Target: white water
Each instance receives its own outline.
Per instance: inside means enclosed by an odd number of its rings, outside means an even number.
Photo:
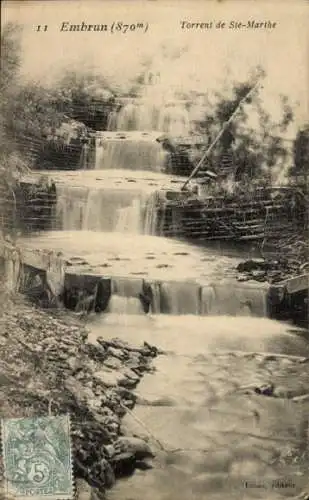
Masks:
[[[57,199],[55,229],[70,230],[86,230],[110,232],[117,231],[135,234],[155,234],[157,221],[156,204],[164,190],[175,191],[179,189],[182,179],[162,174],[143,172],[135,172],[131,174],[124,170],[104,170],[102,171],[53,172],[52,177],[57,187]]]
[[[98,189],[78,188],[70,186],[58,186],[58,194],[56,212],[57,220],[62,230],[88,230],[104,232],[117,231],[134,233],[138,234],[143,233],[143,218],[144,196],[134,189],[125,191],[116,188],[112,189]]]
[[[124,106],[119,113],[116,122],[110,124],[118,130],[126,131],[131,130],[144,130],[161,131],[175,136],[188,135],[190,131],[189,113],[183,104],[158,102],[154,104],[152,96],[148,96],[137,103],[130,103]]]
[[[188,136],[191,131],[190,115],[185,103],[175,99],[174,95],[167,91],[157,79],[146,82],[138,99],[129,99],[127,103],[122,106],[119,112],[111,112],[108,122],[108,132],[97,132],[96,145],[96,152],[95,169],[112,169],[149,170],[159,172],[164,168],[166,154],[156,140],[162,133],[167,134],[173,137],[180,136]]]
[[[126,131],[122,133],[116,132],[97,132],[95,160],[95,170],[105,169],[126,170],[131,172],[136,171],[140,171],[163,172],[166,159],[166,153],[156,140],[163,133],[151,133],[146,130],[145,132],[130,132]]]
[[[144,314],[141,303],[138,298],[132,297],[126,297],[115,294],[113,294],[110,300],[108,307],[108,312],[111,313],[116,314],[121,316],[130,314],[135,315]]]
[[[190,116],[189,112],[186,106],[187,103],[176,98],[174,91],[161,84],[160,77],[148,80],[146,79],[142,88],[138,99],[129,99],[127,103],[121,109],[117,116],[112,116],[110,122],[110,130],[141,130],[162,131],[173,136],[182,135],[188,135],[191,129]]]
[[[122,233],[130,233],[141,234],[144,232],[143,221],[143,213],[144,201],[140,198],[134,198],[131,205],[127,207],[122,208],[118,210],[118,216],[115,231]]]
[[[274,459],[280,455],[285,456],[293,449],[296,435],[301,440],[303,423],[306,416],[306,410],[286,400],[246,393],[245,388],[273,382],[279,391],[292,390],[297,396],[309,386],[309,371],[288,356],[309,356],[309,345],[302,337],[290,332],[288,325],[262,318],[215,316],[206,317],[190,316],[140,316],[117,314],[108,314],[93,319],[90,324],[90,340],[94,342],[99,335],[106,339],[118,338],[137,346],[145,341],[163,348],[168,354],[154,360],[155,373],[145,375],[135,391],[144,402],[135,406],[133,414],[127,414],[123,422],[124,433],[137,435],[148,439],[156,455],[152,470],[137,471],[131,478],[120,480],[108,494],[108,500],[175,500],[213,500],[225,497],[234,499],[265,498],[272,500],[295,497],[307,481],[305,461],[286,466],[274,465]],[[277,477],[292,477],[297,485],[291,489],[275,489],[270,486]],[[267,489],[244,488],[244,481],[265,482]]]
[[[121,297],[134,298],[134,301],[122,301],[116,298],[112,306],[112,310],[125,310],[131,313],[143,312],[141,307],[136,308],[136,299],[144,293],[143,286],[146,282],[151,290],[151,311],[169,314],[224,315],[243,315],[264,317],[266,313],[266,298],[267,286],[253,282],[244,284],[236,281],[236,267],[241,258],[230,255],[223,255],[220,251],[202,249],[193,245],[166,238],[128,233],[129,232],[63,231],[45,233],[20,242],[27,247],[60,252],[69,260],[71,259],[70,273],[87,274],[112,278],[113,294]],[[74,263],[77,257],[79,261],[78,267]]]

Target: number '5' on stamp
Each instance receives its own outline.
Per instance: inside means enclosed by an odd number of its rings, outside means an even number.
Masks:
[[[1,420],[2,436],[2,451],[3,469],[6,494],[20,500],[24,499],[39,500],[38,498],[71,500],[74,494],[70,434],[70,420],[68,415],[50,417],[19,418],[5,419]]]

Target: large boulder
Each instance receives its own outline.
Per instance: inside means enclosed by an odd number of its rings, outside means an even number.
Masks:
[[[115,462],[131,459],[137,461],[141,461],[148,458],[153,458],[154,455],[149,445],[142,439],[134,437],[121,437],[113,444],[114,452],[112,459]]]

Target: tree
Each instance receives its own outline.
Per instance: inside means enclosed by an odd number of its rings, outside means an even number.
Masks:
[[[110,86],[106,79],[101,75],[93,71],[90,70],[81,72],[73,71],[68,71],[58,79],[53,88],[53,102],[55,107],[58,111],[63,112],[70,117],[82,122],[87,126],[95,130],[102,130],[106,129],[109,114],[114,107],[115,93]]]
[[[307,123],[302,129],[298,130],[294,143],[293,148],[293,155],[294,163],[289,172],[291,176],[299,176],[303,177],[307,180],[309,173],[309,123]]]
[[[12,23],[8,23],[2,28],[1,39],[1,62],[0,85],[0,89],[2,97],[6,97],[10,89],[12,90],[12,83],[17,77],[20,65],[20,41],[21,27]],[[1,101],[1,105],[3,105],[3,98]]]
[[[254,178],[261,176],[265,177],[278,162],[285,163],[288,153],[282,135],[287,129],[293,118],[293,111],[285,95],[280,97],[282,110],[281,119],[275,123],[270,114],[264,106],[257,90],[240,108],[235,118],[223,135],[214,150],[210,160],[214,169],[219,173],[225,158],[229,153],[236,173],[236,178],[240,179],[245,175]],[[203,120],[198,123],[199,132],[209,136],[209,142],[212,141],[236,108],[241,100],[253,86],[252,79],[245,82],[231,82],[232,89],[228,92],[224,90],[215,92],[212,100],[213,104],[209,104],[209,108]],[[256,115],[256,123],[254,127],[250,122],[252,115]],[[264,72],[258,67],[259,75],[265,76]]]
[[[1,99],[0,100],[0,175],[3,182],[10,185],[14,182],[15,177],[19,174],[20,171],[25,169],[26,165],[24,161],[17,151],[17,143],[15,135],[10,128],[12,104],[16,98],[16,91],[18,86],[20,62],[20,49],[21,43],[20,39],[21,31],[21,27],[12,23],[8,23],[3,27],[1,35],[1,61],[0,84]]]

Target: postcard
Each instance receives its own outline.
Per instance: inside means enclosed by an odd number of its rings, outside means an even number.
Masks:
[[[1,402],[0,495],[2,499],[157,500],[309,498],[308,467],[309,354],[308,317],[309,264],[308,211],[309,192],[308,5],[307,1],[208,0],[5,0],[1,6],[0,145],[0,268],[0,398]]]

